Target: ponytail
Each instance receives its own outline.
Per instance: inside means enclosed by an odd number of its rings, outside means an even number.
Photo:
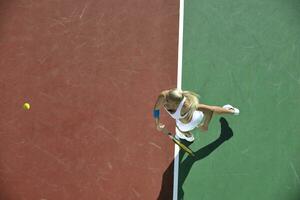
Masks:
[[[189,91],[182,91],[183,96],[184,96],[189,100],[190,104],[190,109],[189,114],[191,114],[196,110],[199,103],[199,98],[201,97],[197,94],[193,92]]]

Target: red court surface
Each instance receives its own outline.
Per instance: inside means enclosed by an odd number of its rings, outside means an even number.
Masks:
[[[31,0],[14,0],[0,2],[0,53],[1,57],[0,90],[1,94],[0,103],[1,107],[0,118],[0,200],[89,200],[93,199],[106,200],[132,200],[136,199],[151,200],[159,198],[165,200],[172,199],[172,167],[168,167],[173,159],[173,145],[167,137],[156,131],[152,113],[152,109],[159,92],[166,88],[176,87],[177,54],[179,2],[171,0],[127,0],[92,0],[88,1],[48,0],[43,1]],[[23,102],[28,102],[32,105],[29,111],[22,110]],[[161,120],[172,127],[164,113]]]

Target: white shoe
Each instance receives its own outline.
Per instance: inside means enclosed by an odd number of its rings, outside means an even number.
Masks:
[[[239,109],[236,108],[229,104],[225,105],[222,107],[228,110],[233,110],[234,111],[233,114],[235,115],[239,115],[240,113]]]
[[[194,141],[194,137],[192,133],[190,137],[184,136],[186,135],[181,132],[176,128],[176,131],[175,138],[179,139],[177,138],[183,139],[189,142],[193,142]]]

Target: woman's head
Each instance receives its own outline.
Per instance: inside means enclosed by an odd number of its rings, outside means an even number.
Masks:
[[[189,91],[182,91],[178,89],[174,88],[176,89],[170,89],[166,96],[166,102],[169,108],[176,109],[177,107],[184,97],[186,97],[188,100],[190,104],[190,108],[191,112],[195,111],[196,108],[199,102],[199,95],[193,92]]]
[[[166,96],[166,104],[167,108],[172,109],[176,109],[178,105],[182,100],[183,99],[183,95],[181,91],[177,89],[172,89],[170,90],[169,90]]]
[[[177,89],[171,89],[170,91],[169,89],[168,95],[167,93],[166,100],[169,102],[174,102],[179,103],[183,98],[183,96],[182,91],[181,91]]]

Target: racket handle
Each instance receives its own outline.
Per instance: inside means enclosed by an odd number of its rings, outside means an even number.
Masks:
[[[174,139],[174,137],[171,132],[170,133],[167,129],[163,129],[162,132],[166,135],[170,137],[172,139]]]

